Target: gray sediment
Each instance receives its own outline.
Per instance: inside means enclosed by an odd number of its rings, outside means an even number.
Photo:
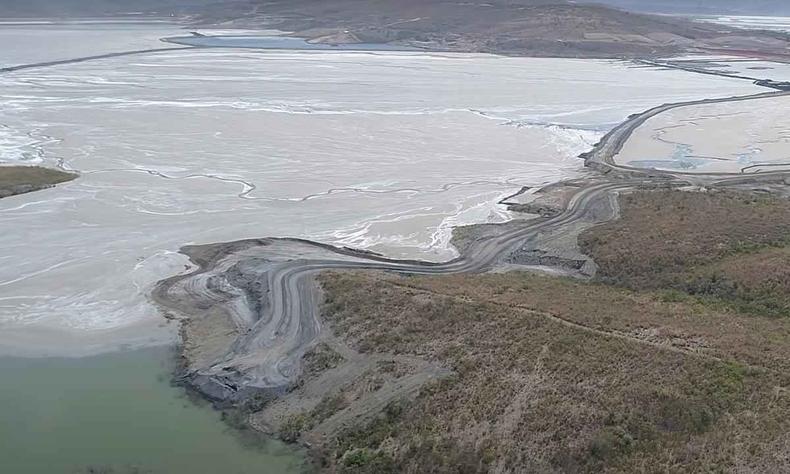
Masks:
[[[276,408],[264,410],[259,428],[271,431],[289,412],[288,404],[305,408],[318,403],[305,384],[317,391],[315,378],[304,379],[304,356],[321,344],[328,344],[347,361],[330,371],[323,383],[336,386],[352,383],[369,360],[337,341],[321,319],[322,293],[314,278],[317,273],[329,270],[376,270],[408,275],[474,274],[517,269],[547,271],[580,278],[591,278],[596,272],[596,264],[579,250],[577,239],[579,232],[618,217],[617,195],[639,189],[695,187],[731,187],[750,190],[759,188],[771,192],[786,192],[789,172],[779,171],[748,175],[694,174],[648,170],[619,165],[612,160],[635,129],[652,116],[674,108],[703,103],[749,100],[784,95],[780,91],[749,96],[663,105],[632,116],[605,136],[591,151],[580,156],[591,171],[585,178],[552,184],[534,193],[534,199],[524,205],[512,201],[515,195],[504,199],[502,203],[530,215],[506,223],[476,225],[455,229],[453,242],[461,254],[455,259],[440,263],[393,259],[363,251],[299,239],[271,238],[185,247],[181,250],[197,265],[193,272],[161,281],[152,296],[165,311],[182,321],[184,367],[180,379],[218,405],[242,405],[257,398]],[[409,380],[425,381],[446,375],[446,370],[427,364],[414,369]],[[403,389],[403,396],[414,391],[414,385],[392,383],[386,396]],[[517,195],[533,191],[524,188]]]

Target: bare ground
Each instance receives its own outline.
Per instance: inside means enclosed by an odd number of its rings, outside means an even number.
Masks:
[[[387,398],[360,417],[355,415],[360,394],[381,372],[369,362],[362,377],[335,391],[327,384],[321,401],[291,414],[283,425],[288,437],[309,442],[326,470],[341,472],[524,472],[780,472],[790,470],[790,363],[790,315],[742,310],[739,306],[716,304],[662,285],[628,288],[608,282],[605,270],[597,282],[517,272],[483,275],[405,276],[376,272],[327,272],[318,277],[326,295],[322,313],[336,335],[331,338],[358,360],[420,360],[437,370],[435,381],[423,380],[420,389],[406,391],[408,396]],[[755,274],[785,281],[787,248],[780,238],[788,221],[782,218],[790,207],[786,200],[729,193],[701,194],[676,191],[650,191],[622,197],[623,219],[586,231],[582,240],[595,256],[645,248],[645,225],[659,233],[667,226],[674,238],[645,256],[672,254],[681,241],[706,236],[697,258],[732,278],[750,282]],[[345,420],[328,430],[315,429],[331,418]],[[619,259],[619,266],[641,268],[639,260]],[[404,369],[388,381],[409,380],[410,369]],[[741,250],[743,240],[759,242],[759,249]],[[697,272],[696,260],[685,258],[687,271]],[[719,212],[727,214],[726,224],[718,224]],[[787,290],[774,286],[777,295],[787,297]],[[600,242],[616,242],[615,251]],[[315,379],[307,372],[305,384]]]
[[[419,472],[427,465],[434,472],[660,472],[733,470],[778,472],[787,469],[787,383],[786,349],[790,326],[785,320],[763,320],[713,312],[609,287],[558,278],[512,273],[477,277],[406,278],[380,274],[334,274],[322,279],[326,292],[340,296],[326,306],[327,318],[361,350],[414,354],[449,368],[453,375],[423,388],[414,402],[401,402],[367,426],[363,423],[338,434],[325,445],[325,465],[348,472],[388,472]]]

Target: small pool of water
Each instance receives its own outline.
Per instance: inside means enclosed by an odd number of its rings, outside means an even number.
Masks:
[[[302,473],[308,471],[303,453],[273,440],[265,441],[229,428],[209,405],[192,401],[182,389],[169,384],[174,359],[171,349],[159,348],[76,359],[36,359],[0,358],[0,462],[0,472],[19,474],[85,473],[94,472],[121,474],[133,473],[168,474]]]
[[[381,43],[340,44],[336,45],[320,43],[310,43],[303,39],[299,38],[279,36],[247,36],[223,35],[221,36],[190,36],[165,38],[164,41],[172,43],[191,46],[212,47],[271,49],[312,50],[372,51],[414,51],[414,48]]]

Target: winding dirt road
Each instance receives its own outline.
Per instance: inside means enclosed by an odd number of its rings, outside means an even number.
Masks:
[[[783,171],[743,174],[698,174],[648,170],[618,165],[613,159],[634,131],[648,119],[668,110],[691,105],[751,100],[782,96],[788,92],[769,92],[749,96],[666,104],[633,116],[606,135],[592,151],[583,155],[587,165],[601,171],[602,177],[579,189],[562,212],[554,217],[517,221],[501,226],[501,231],[475,238],[458,258],[442,263],[388,259],[371,253],[295,239],[266,239],[192,247],[182,249],[199,266],[194,272],[161,281],[152,298],[168,312],[186,320],[216,317],[218,311],[234,323],[234,338],[224,347],[214,347],[212,354],[201,353],[200,340],[186,361],[185,381],[213,401],[234,402],[262,391],[276,395],[284,392],[295,383],[300,373],[302,357],[315,343],[321,331],[319,312],[320,293],[312,278],[316,273],[328,270],[366,269],[411,274],[481,273],[512,263],[518,251],[546,248],[563,236],[572,236],[570,247],[575,247],[575,237],[582,229],[617,217],[616,194],[642,187],[695,185],[727,186],[789,179],[790,173]],[[582,276],[592,276],[587,267],[572,273]],[[558,249],[559,256],[575,249]]]
[[[603,170],[617,170],[623,172],[629,172],[639,175],[662,175],[691,180],[698,176],[702,182],[706,182],[716,177],[724,177],[741,176],[740,174],[726,173],[701,173],[649,170],[616,163],[614,158],[621,152],[624,145],[634,132],[648,120],[662,113],[675,109],[692,106],[732,102],[738,102],[787,96],[790,92],[782,91],[768,92],[727,98],[709,99],[661,105],[632,116],[609,132],[594,149],[580,156],[585,159],[587,166],[596,167],[603,165]]]
[[[563,211],[553,217],[519,220],[497,226],[495,232],[482,233],[474,238],[458,258],[442,263],[389,259],[372,253],[296,239],[262,239],[187,247],[181,250],[197,265],[193,271],[161,281],[152,293],[152,299],[168,314],[182,320],[184,325],[199,325],[200,338],[186,342],[184,381],[213,401],[234,402],[262,392],[278,395],[291,387],[300,375],[302,358],[316,343],[322,331],[319,310],[321,294],[313,278],[316,273],[328,270],[360,269],[389,271],[404,274],[428,274],[479,273],[514,265],[529,265],[519,256],[532,251],[549,252],[558,262],[567,257],[585,259],[575,246],[576,235],[585,228],[617,217],[616,194],[642,187],[694,185],[729,186],[780,180],[788,184],[789,171],[768,171],[744,174],[699,174],[641,169],[617,164],[614,159],[635,130],[652,117],[672,109],[695,105],[780,97],[790,92],[767,92],[748,96],[705,100],[662,105],[630,117],[604,137],[591,152],[582,155],[587,166],[602,172],[576,191]],[[128,55],[160,52],[187,47],[133,51],[1,68],[0,73]],[[588,260],[581,268],[561,268],[563,272],[588,277],[594,273],[594,263]]]
[[[459,258],[443,263],[388,259],[367,253],[296,239],[266,239],[234,244],[234,250],[217,249],[211,250],[223,255],[216,260],[202,262],[196,272],[162,281],[154,293],[154,300],[169,311],[185,318],[194,318],[206,309],[215,310],[217,304],[223,305],[235,324],[239,335],[225,353],[205,366],[190,367],[187,376],[190,383],[213,400],[228,400],[246,396],[252,388],[279,392],[289,387],[299,374],[301,358],[316,339],[321,329],[317,303],[319,295],[311,277],[320,271],[358,269],[391,271],[403,274],[426,274],[479,273],[493,269],[528,241],[540,234],[561,232],[586,218],[596,222],[590,215],[604,204],[610,218],[613,211],[609,197],[613,193],[644,184],[643,180],[624,180],[614,183],[604,183],[583,189],[573,197],[566,211],[554,218],[524,221],[514,229],[478,239]],[[203,246],[183,249],[189,256],[198,261],[203,250],[212,246]],[[253,291],[252,287],[265,288],[265,291]]]

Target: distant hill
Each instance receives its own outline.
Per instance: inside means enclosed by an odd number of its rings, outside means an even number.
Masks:
[[[172,13],[178,14],[193,13],[206,5],[217,2],[217,0],[0,0],[0,18],[41,17],[64,18],[71,17],[102,16],[135,13],[147,13],[168,16]],[[236,2],[229,0],[228,4]]]
[[[113,15],[134,13],[165,14],[192,14],[209,11],[215,14],[224,11],[230,15],[277,3],[277,8],[282,9],[291,4],[319,3],[329,7],[337,3],[348,4],[344,0],[284,1],[256,0],[0,0],[0,17],[68,17]],[[507,3],[517,5],[566,4],[601,4],[638,12],[708,14],[779,15],[790,15],[790,1],[784,0],[575,0],[512,0]],[[419,3],[412,0],[389,0],[387,3],[396,8],[410,4]],[[370,0],[369,3],[382,5],[380,1]],[[424,0],[426,4],[437,3],[432,0]]]
[[[659,13],[711,14],[736,14],[745,15],[790,16],[790,1],[784,0],[593,0],[599,3],[635,11]]]
[[[736,31],[723,26],[693,22],[683,18],[636,13],[600,4],[655,10],[665,6],[664,12],[678,12],[681,6],[685,9],[746,5],[746,1],[724,0],[601,0],[596,4],[558,0],[496,0],[474,1],[437,0],[0,0],[0,17],[51,17],[113,15],[136,12],[181,17],[193,24],[251,28],[273,28],[294,33],[311,41],[331,44],[350,43],[393,43],[432,50],[489,53],[531,56],[603,58],[663,57],[690,52],[735,52],[789,56],[790,36],[778,33]],[[781,3],[776,0],[752,0],[748,5],[769,7]]]
[[[205,23],[254,27],[262,26],[293,32],[312,41],[333,44],[366,42],[375,43],[396,43],[433,50],[491,53],[513,55],[561,57],[614,58],[669,56],[689,52],[732,50],[787,53],[790,37],[777,33],[735,31],[723,26],[695,22],[682,18],[635,13],[605,5],[557,0],[495,0],[473,1],[435,0],[247,0],[246,10],[241,2],[236,10],[216,4],[206,6],[198,20]],[[646,3],[635,0],[604,0],[616,2]]]

